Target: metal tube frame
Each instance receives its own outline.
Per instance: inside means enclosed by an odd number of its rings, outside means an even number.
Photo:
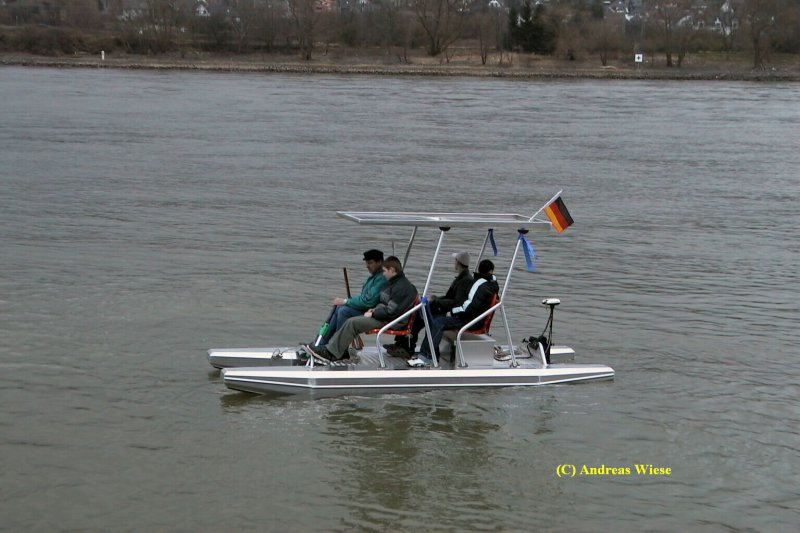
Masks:
[[[421,303],[427,307],[427,297],[435,267],[441,249],[445,234],[451,228],[447,227],[440,227],[440,234],[434,256],[432,260],[422,297],[422,301]],[[429,343],[432,358],[434,367],[439,367],[438,360],[436,353],[436,347],[433,346],[432,336],[426,307],[422,314],[423,320],[425,325],[426,337],[425,342]]]
[[[541,355],[543,368],[548,368],[549,364],[547,362],[547,358],[542,344],[540,341],[539,346],[539,351]]]
[[[423,298],[427,296],[431,281],[434,271],[436,263],[442,244],[445,234],[450,228],[441,227],[440,230],[440,234],[434,256],[432,260],[425,286],[422,294]]]
[[[418,228],[415,225],[408,243],[406,253],[405,253],[402,265],[405,270],[406,264],[409,257],[412,246],[413,245]]]
[[[477,272],[477,266],[480,262],[482,258],[484,252],[489,239],[489,234],[492,230],[493,229],[488,229],[484,240],[478,257],[475,263],[475,269]]]
[[[378,331],[376,338],[376,344],[378,351],[379,359],[381,368],[386,368],[385,361],[382,352],[381,337],[387,329],[391,329],[391,327],[409,316],[424,306],[425,302],[421,302],[395,319],[389,322]]]
[[[436,354],[436,350],[433,344],[429,320],[428,321],[427,302],[427,298],[423,298],[422,304],[426,308],[422,310],[423,321],[425,325],[426,337],[425,342],[429,343],[433,363],[433,367],[437,368],[439,367],[438,358]]]
[[[455,343],[456,350],[459,357],[460,362],[459,366],[463,368],[467,366],[463,356],[463,352],[461,348],[461,336],[471,327],[482,320],[491,313],[492,313],[497,309],[502,306],[502,300],[462,327],[458,332]]]
[[[511,366],[515,367],[519,366],[516,360],[515,352],[509,324],[506,315],[504,306],[501,306],[501,313],[509,344],[509,348],[511,357]],[[518,255],[521,244],[520,240],[518,239],[515,248],[500,298],[502,304],[505,300],[506,291],[509,285],[514,266]],[[521,235],[526,234],[528,230],[520,229],[517,231]]]

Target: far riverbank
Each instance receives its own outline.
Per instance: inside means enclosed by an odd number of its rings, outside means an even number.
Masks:
[[[618,63],[604,67],[597,61],[569,61],[514,54],[507,56],[502,64],[496,59],[483,66],[477,58],[460,58],[449,63],[440,63],[438,58],[414,57],[407,63],[386,55],[368,55],[319,54],[312,61],[302,61],[292,56],[276,54],[227,55],[190,53],[147,56],[120,54],[107,54],[104,59],[99,55],[47,56],[13,53],[0,54],[0,65],[9,66],[142,69],[153,70],[192,70],[197,71],[375,75],[404,76],[458,76],[544,80],[553,79],[710,80],[745,81],[800,81],[800,64],[787,64],[764,69],[752,69],[735,63],[715,64],[706,60],[694,59],[681,68],[668,68],[646,63],[638,68],[634,65]]]

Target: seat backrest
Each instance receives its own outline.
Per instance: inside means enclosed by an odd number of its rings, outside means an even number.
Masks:
[[[411,333],[414,322],[418,312],[416,312],[411,314],[404,328],[402,329]],[[413,308],[419,304],[421,300],[419,295],[417,295],[411,307]]]
[[[496,312],[492,311],[484,319],[473,327],[473,329],[467,330],[469,333],[478,334],[484,334],[488,333],[492,322],[493,317]],[[498,303],[499,299],[499,295],[496,293],[494,293],[491,298],[487,309],[493,307]]]
[[[396,327],[392,329],[387,330],[386,333],[390,334],[399,335],[407,335],[411,333],[417,312],[411,314],[407,321],[407,323],[401,328]],[[419,304],[421,300],[419,295],[417,295],[411,307],[415,307]],[[366,332],[366,334],[373,334],[378,332],[382,328],[376,328]]]

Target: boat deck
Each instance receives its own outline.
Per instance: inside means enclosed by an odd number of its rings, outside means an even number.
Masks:
[[[305,359],[300,359],[295,348],[287,347],[265,347],[263,348],[228,349],[212,349],[207,353],[210,364],[216,368],[248,367],[261,366],[269,367],[282,366],[305,366]],[[363,348],[356,359],[332,363],[331,368],[356,370],[379,369],[381,364],[375,346]],[[485,368],[506,367],[510,365],[510,357],[507,356],[501,360],[495,360],[491,354],[484,354],[477,357],[468,357],[467,366]],[[564,363],[574,361],[575,351],[567,346],[554,346],[551,355],[551,363]],[[439,369],[456,369],[458,361],[454,364],[451,345],[443,342]],[[406,370],[411,369],[404,358],[392,357],[383,352],[387,370]],[[537,368],[541,367],[541,360],[537,357],[531,358],[526,354],[521,356],[518,352],[517,358],[520,365]],[[314,368],[326,368],[317,363]]]
[[[434,369],[439,370],[457,370],[463,368],[458,366],[458,359],[449,353],[443,353],[439,360],[439,367],[410,367],[405,358],[390,356],[384,353],[385,368],[380,368],[380,358],[375,350],[365,349],[354,359],[349,359],[341,361],[336,361],[324,366],[315,362],[314,369],[345,370],[403,370],[422,371]],[[510,358],[496,359],[490,356],[485,356],[482,361],[468,360],[468,368],[509,368],[511,364]],[[543,368],[539,358],[526,355],[517,355],[516,359],[520,367],[535,368]],[[559,347],[564,356],[574,355],[574,351],[567,347]],[[555,353],[553,363],[559,362],[566,359]]]

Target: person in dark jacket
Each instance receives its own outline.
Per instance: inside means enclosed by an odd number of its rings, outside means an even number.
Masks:
[[[455,261],[454,268],[456,276],[444,296],[440,297],[434,295],[428,296],[432,316],[443,315],[449,312],[455,307],[461,306],[466,300],[473,282],[473,277],[469,269],[470,263],[470,256],[468,252],[463,251],[451,254]],[[409,358],[414,354],[420,331],[424,328],[424,321],[420,317],[414,321],[410,338],[396,336],[394,344],[384,345],[389,355]]]
[[[499,286],[493,273],[494,265],[490,260],[486,259],[479,264],[477,276],[470,290],[466,301],[460,306],[454,307],[448,315],[434,317],[430,324],[432,338],[423,340],[419,354],[408,362],[409,366],[417,367],[428,366],[432,365],[431,344],[439,357],[439,351],[438,347],[445,330],[452,329],[459,329],[489,309],[492,297],[499,292]]]
[[[350,318],[337,331],[326,345],[311,346],[306,344],[306,349],[324,360],[333,361],[349,357],[348,348],[354,339],[360,334],[375,328],[380,328],[401,315],[410,309],[418,295],[417,289],[404,275],[401,263],[397,257],[391,256],[384,261],[383,268],[383,274],[388,281],[386,287],[381,291],[378,304],[373,308],[366,311],[363,315]]]

